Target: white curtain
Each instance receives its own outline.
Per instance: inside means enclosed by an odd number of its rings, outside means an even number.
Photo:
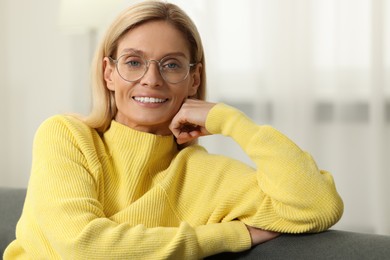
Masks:
[[[320,167],[333,173],[339,191],[345,202],[345,215],[336,227],[347,230],[386,234],[390,234],[390,176],[389,163],[386,157],[390,154],[390,134],[389,130],[390,114],[389,94],[390,56],[390,0],[246,0],[238,1],[220,0],[184,1],[176,0],[195,20],[203,38],[207,57],[209,99],[229,103],[242,109],[260,124],[271,124],[282,131],[315,157]],[[209,150],[248,160],[235,144],[220,137],[211,137],[202,142]]]

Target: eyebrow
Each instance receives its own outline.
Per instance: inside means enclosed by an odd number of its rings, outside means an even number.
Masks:
[[[120,54],[121,55],[128,53],[133,53],[144,57],[146,56],[144,52],[140,50],[132,48],[125,48],[127,49],[123,49]],[[186,58],[187,58],[185,54],[182,52],[170,52],[165,54],[160,58],[163,58],[169,56],[182,56]]]

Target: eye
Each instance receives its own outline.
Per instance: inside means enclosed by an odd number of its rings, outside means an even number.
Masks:
[[[174,63],[168,63],[170,64],[166,64],[165,66],[170,69],[174,69],[179,67],[178,64]]]
[[[137,56],[124,56],[123,59],[123,65],[124,65],[129,69],[137,69],[141,68],[144,64],[144,62],[142,58]]]
[[[135,67],[142,65],[141,64],[139,61],[131,60],[126,63],[126,64],[130,66]]]
[[[164,60],[162,64],[162,69],[164,70],[173,71],[177,71],[182,69],[183,67],[182,62],[176,59],[171,58],[167,60]]]

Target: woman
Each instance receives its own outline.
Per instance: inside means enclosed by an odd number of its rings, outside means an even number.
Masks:
[[[341,218],[343,206],[330,173],[319,170],[312,158],[286,137],[271,127],[257,125],[239,111],[226,105],[205,102],[205,64],[202,44],[197,29],[184,12],[175,5],[149,0],[129,8],[119,16],[108,30],[95,56],[93,67],[94,104],[91,114],[85,118],[60,115],[50,118],[42,124],[37,132],[34,143],[32,172],[23,213],[17,227],[17,237],[5,251],[5,259],[197,259],[228,251],[242,251],[273,238],[282,233],[320,232],[329,228]],[[197,138],[208,134],[221,134],[233,138],[257,165],[257,170],[225,156],[208,154],[204,148],[195,144]]]

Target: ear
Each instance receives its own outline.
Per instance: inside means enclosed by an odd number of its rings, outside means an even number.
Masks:
[[[197,92],[198,89],[201,83],[201,76],[202,68],[202,64],[198,63],[200,64],[197,64],[195,69],[194,72],[191,73],[192,83],[191,87],[190,85],[188,96],[191,97],[196,96]]]
[[[106,86],[109,90],[114,91],[115,91],[115,86],[113,78],[114,76],[115,69],[115,65],[110,61],[108,57],[105,57],[103,61],[104,75],[104,79],[106,82]]]

